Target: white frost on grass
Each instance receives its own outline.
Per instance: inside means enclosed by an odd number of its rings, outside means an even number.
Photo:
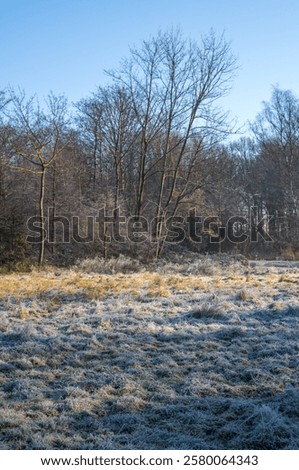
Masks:
[[[109,298],[90,300],[65,296],[56,306],[50,308],[51,296],[23,300],[26,315],[20,315],[17,302],[13,298],[0,301],[1,330],[0,359],[0,447],[4,449],[299,449],[299,346],[298,342],[299,306],[295,291],[289,291],[284,283],[274,285],[274,296],[271,288],[252,283],[241,296],[233,288],[226,291],[173,293],[168,297],[135,297],[123,291]]]

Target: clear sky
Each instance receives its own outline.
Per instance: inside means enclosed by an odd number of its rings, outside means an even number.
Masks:
[[[254,118],[261,109],[261,101],[270,99],[272,85],[278,85],[282,88],[290,89],[299,96],[299,0],[0,0],[0,90],[9,85],[23,88],[29,95],[35,93],[41,98],[51,90],[55,93],[65,93],[72,102],[87,96],[107,80],[102,70],[117,67],[121,58],[129,55],[129,45],[138,46],[142,40],[154,35],[160,30],[179,27],[185,36],[197,40],[212,28],[220,35],[224,30],[226,39],[231,42],[232,51],[238,58],[240,67],[231,94],[225,101],[225,105],[238,119],[240,125]]]

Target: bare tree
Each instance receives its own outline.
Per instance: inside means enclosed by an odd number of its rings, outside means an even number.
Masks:
[[[12,90],[10,94],[11,100],[11,107],[9,113],[10,122],[15,130],[14,138],[11,142],[11,150],[10,167],[23,173],[33,174],[39,177],[40,188],[39,189],[39,200],[38,200],[40,223],[40,233],[39,264],[43,264],[45,251],[45,203],[46,181],[47,170],[52,166],[54,162],[62,153],[66,145],[64,137],[67,123],[67,100],[62,96],[49,95],[45,105],[45,109],[42,110],[35,96],[27,100],[24,93],[17,94]]]
[[[119,70],[109,74],[126,89],[131,99],[139,128],[139,153],[135,216],[138,221],[144,204],[146,184],[155,177],[157,188],[155,201],[157,221],[163,216],[174,216],[180,204],[194,187],[193,172],[202,153],[204,142],[229,131],[226,116],[214,103],[229,90],[236,65],[236,61],[223,37],[217,38],[214,33],[202,38],[200,45],[184,39],[180,32],[170,31],[144,42],[141,48],[131,50],[131,58],[123,63]],[[157,256],[161,253],[164,242],[158,243],[161,236],[158,228]]]
[[[264,109],[258,116],[252,127],[259,146],[259,155],[257,159],[256,164],[259,169],[260,193],[270,212],[273,216],[284,217],[288,220],[289,227],[298,221],[299,209],[299,101],[290,90],[282,90],[276,87],[273,91],[271,99],[268,103],[264,103]]]
[[[103,129],[104,125],[103,111],[104,105],[99,91],[97,94],[93,94],[90,98],[84,99],[77,103],[76,107],[79,112],[79,114],[76,119],[80,135],[86,149],[87,164],[91,169],[91,191],[89,192],[89,196],[92,200],[96,200],[99,194],[100,188],[103,184],[103,143],[104,133]]]

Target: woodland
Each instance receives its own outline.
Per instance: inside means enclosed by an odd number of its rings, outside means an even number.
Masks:
[[[264,103],[254,122],[250,123],[248,132],[238,129],[222,105],[222,100],[232,88],[238,65],[225,38],[211,33],[196,43],[185,39],[180,32],[164,32],[144,42],[139,48],[132,49],[116,70],[107,71],[108,83],[76,103],[69,103],[66,96],[51,94],[41,102],[36,96],[28,97],[23,90],[5,89],[0,92],[0,263],[6,269],[48,263],[60,266],[70,265],[78,259],[100,256],[106,258],[126,255],[145,260],[159,258],[169,251],[189,250],[202,253],[226,252],[242,254],[249,258],[284,259],[297,259],[299,248],[298,232],[299,162],[299,100],[291,91],[274,87],[271,99]]]

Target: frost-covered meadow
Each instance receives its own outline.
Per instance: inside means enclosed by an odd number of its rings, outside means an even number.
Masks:
[[[296,266],[253,265],[249,267],[241,260],[218,259],[179,259],[147,267],[123,262],[101,264],[100,260],[88,261],[70,270],[52,270],[22,274],[3,274],[0,278],[0,448],[5,449],[299,449],[299,333],[298,270]]]

